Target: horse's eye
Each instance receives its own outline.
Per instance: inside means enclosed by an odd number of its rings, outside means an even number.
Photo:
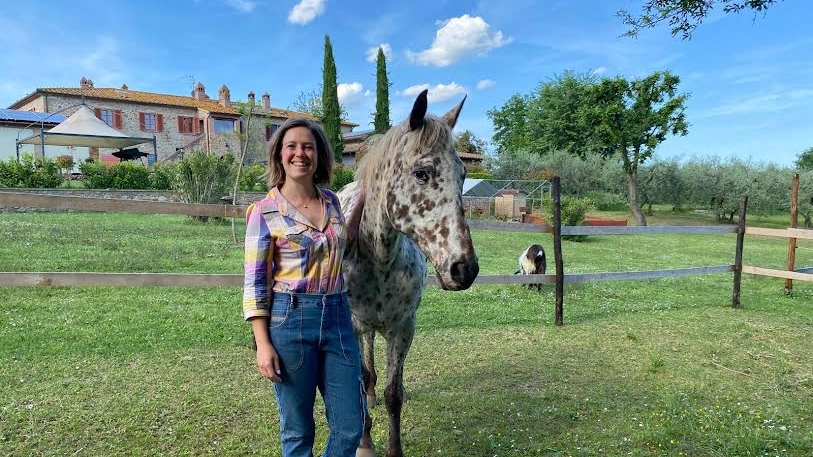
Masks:
[[[429,181],[430,175],[428,171],[423,169],[421,169],[413,171],[413,176],[422,183],[425,183]]]

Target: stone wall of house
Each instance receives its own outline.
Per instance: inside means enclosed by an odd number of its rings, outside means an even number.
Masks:
[[[235,153],[239,150],[239,141],[236,133],[205,135],[206,131],[213,131],[213,116],[206,117],[195,108],[172,107],[161,105],[147,105],[126,101],[126,91],[122,91],[122,100],[85,100],[90,109],[101,109],[120,110],[122,115],[122,127],[119,131],[127,136],[146,138],[156,137],[158,162],[164,160],[171,156],[176,156],[177,148],[207,150],[214,154],[221,155],[228,151]],[[81,101],[75,97],[53,94],[48,94],[48,112],[56,112],[62,110],[66,117],[74,113],[79,107],[69,108]],[[161,114],[163,118],[163,128],[161,132],[144,131],[140,129],[139,112]],[[205,120],[199,134],[180,133],[178,123],[178,116],[199,118]],[[39,97],[19,109],[24,110],[35,108],[39,111],[44,111],[43,97]],[[136,146],[143,152],[154,153],[152,143],[144,143]],[[239,123],[235,121],[235,130],[239,129]]]
[[[177,202],[179,201],[173,192],[169,191],[141,190],[83,189],[27,189],[3,188],[0,193],[5,192],[28,193],[46,195],[73,196],[91,198],[101,198],[115,200],[130,200],[164,202]],[[248,205],[263,198],[266,194],[263,192],[238,192],[236,204],[241,205]],[[20,207],[5,207],[0,202],[0,212],[58,211],[51,209],[44,209]]]

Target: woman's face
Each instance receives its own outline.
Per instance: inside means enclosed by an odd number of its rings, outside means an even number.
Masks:
[[[315,138],[309,129],[305,127],[294,127],[285,132],[282,142],[282,147],[280,153],[281,162],[287,179],[312,181],[317,168],[317,155]]]

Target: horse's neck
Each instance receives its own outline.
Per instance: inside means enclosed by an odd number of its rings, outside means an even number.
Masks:
[[[359,226],[359,235],[361,240],[364,240],[361,247],[378,262],[388,265],[394,261],[401,252],[403,244],[403,234],[393,228],[389,219],[383,210],[383,206],[369,201],[365,203],[365,208]]]

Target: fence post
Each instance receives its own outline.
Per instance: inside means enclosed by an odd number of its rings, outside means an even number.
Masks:
[[[791,191],[791,211],[790,228],[798,228],[798,193],[800,181],[798,173],[795,173]],[[786,267],[787,271],[794,271],[795,267],[795,258],[797,239],[795,238],[789,238],[788,251]],[[792,294],[793,284],[793,280],[788,278],[789,279],[785,279],[785,294]]]
[[[736,309],[740,307],[740,297],[742,270],[742,259],[744,240],[746,225],[746,214],[748,195],[742,197],[739,210],[739,221],[737,233],[737,237],[735,255],[733,292],[732,301],[732,308]]]
[[[560,187],[560,178],[556,175],[553,179],[552,189],[553,239],[556,278],[555,285],[555,325],[563,326],[563,291],[564,279],[561,234],[561,210]]]

